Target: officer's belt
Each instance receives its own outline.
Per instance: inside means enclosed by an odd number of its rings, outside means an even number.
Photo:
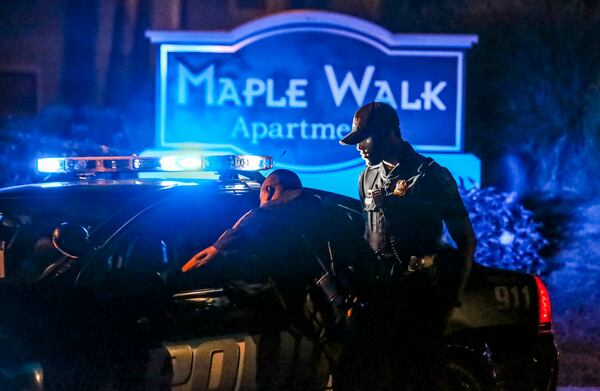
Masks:
[[[402,256],[400,260],[393,254],[379,252],[377,255],[381,258],[386,261],[392,261],[392,263],[400,263],[404,269],[404,273],[410,273],[430,268],[435,266],[438,258],[438,254],[434,254],[419,256],[412,255],[410,256]]]
[[[433,254],[431,255],[427,255],[418,257],[416,256],[411,256],[408,263],[407,267],[407,271],[410,272],[418,271],[429,268],[435,266],[437,259],[437,254]]]

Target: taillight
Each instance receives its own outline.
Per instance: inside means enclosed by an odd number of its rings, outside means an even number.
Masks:
[[[545,286],[539,277],[534,276],[536,281],[538,300],[538,328],[539,332],[552,332],[552,322],[551,307],[549,295],[547,290]]]

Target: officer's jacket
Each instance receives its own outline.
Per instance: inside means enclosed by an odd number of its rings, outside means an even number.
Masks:
[[[324,245],[322,229],[322,207],[316,197],[296,191],[283,198],[252,210],[245,215],[230,229],[225,232],[214,245],[224,259],[219,262],[236,262],[242,268],[245,279],[251,276],[261,279],[267,276],[284,279],[302,280],[321,273],[317,261],[308,262],[310,253],[320,254]]]
[[[455,181],[449,171],[435,162],[415,152],[411,146],[405,142],[402,149],[399,164],[387,173],[383,163],[365,168],[359,179],[359,192],[363,205],[366,221],[365,238],[374,250],[391,256],[395,251],[403,256],[418,256],[432,254],[438,251],[441,241],[443,222],[453,219],[463,219],[467,214]],[[385,197],[382,206],[376,206],[370,193],[376,189],[381,189]]]
[[[219,258],[210,263],[221,267],[226,280],[264,281],[269,278],[278,288],[279,292],[292,312],[301,306],[306,296],[306,287],[313,284],[330,266],[328,243],[332,243],[333,254],[340,269],[350,266],[360,275],[365,268],[371,268],[373,254],[368,246],[360,237],[360,233],[350,229],[343,222],[343,217],[336,213],[338,209],[313,195],[298,192],[250,211],[244,216],[230,229],[225,232],[214,245],[219,253]],[[364,278],[371,278],[372,274],[370,271]]]

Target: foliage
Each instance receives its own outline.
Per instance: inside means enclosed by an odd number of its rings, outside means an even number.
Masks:
[[[394,31],[427,33],[432,32],[477,34],[480,42],[468,51],[466,147],[484,161],[488,183],[510,182],[512,173],[506,174],[500,162],[508,154],[519,161],[520,177],[527,178],[526,186],[519,188],[520,196],[527,196],[530,192],[552,197],[561,196],[565,191],[572,196],[585,196],[600,193],[600,177],[594,174],[600,170],[600,86],[600,3],[596,1],[578,0],[427,0],[416,2],[400,2],[393,0],[382,0],[383,10],[380,22]],[[496,171],[497,178],[489,169],[496,166],[502,167]]]
[[[152,145],[154,135],[153,122],[154,114],[152,106],[140,103],[130,105],[129,109],[120,111],[112,108],[85,107],[77,108],[62,106],[53,106],[46,109],[37,116],[24,118],[12,118],[5,122],[4,127],[0,135],[0,185],[7,186],[31,182],[35,175],[34,167],[35,159],[48,156],[76,156],[127,155],[140,152]]]
[[[477,77],[482,82],[477,91],[481,101],[474,105],[481,114],[486,113],[488,131],[484,134],[478,147],[484,155],[491,144],[498,153],[515,155],[522,161],[523,175],[528,178],[528,185],[523,191],[542,192],[552,197],[566,192],[579,194],[600,190],[600,181],[593,173],[600,169],[600,165],[594,157],[598,155],[600,124],[597,119],[600,108],[600,101],[596,100],[600,61],[600,49],[598,45],[600,13],[598,6],[578,0],[564,1],[549,0],[528,2],[512,0],[498,3],[494,9],[476,11],[478,15],[487,15],[489,24],[482,28],[481,38],[487,45],[477,54],[481,64]],[[515,14],[513,23],[502,25],[500,13],[510,4]]]
[[[515,193],[506,193],[498,191],[492,187],[482,188],[473,187],[468,189],[461,185],[460,192],[471,219],[478,243],[475,259],[483,265],[538,274],[545,274],[549,269],[549,265],[540,256],[540,251],[548,243],[539,232],[539,226],[534,220],[532,212],[524,208],[517,199]]]

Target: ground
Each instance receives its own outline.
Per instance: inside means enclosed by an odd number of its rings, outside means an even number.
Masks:
[[[559,385],[586,386],[600,386],[600,214],[600,198],[575,207],[572,212],[573,217],[567,226],[569,234],[561,249],[553,257],[564,266],[546,278],[553,309],[554,328],[560,355]]]

